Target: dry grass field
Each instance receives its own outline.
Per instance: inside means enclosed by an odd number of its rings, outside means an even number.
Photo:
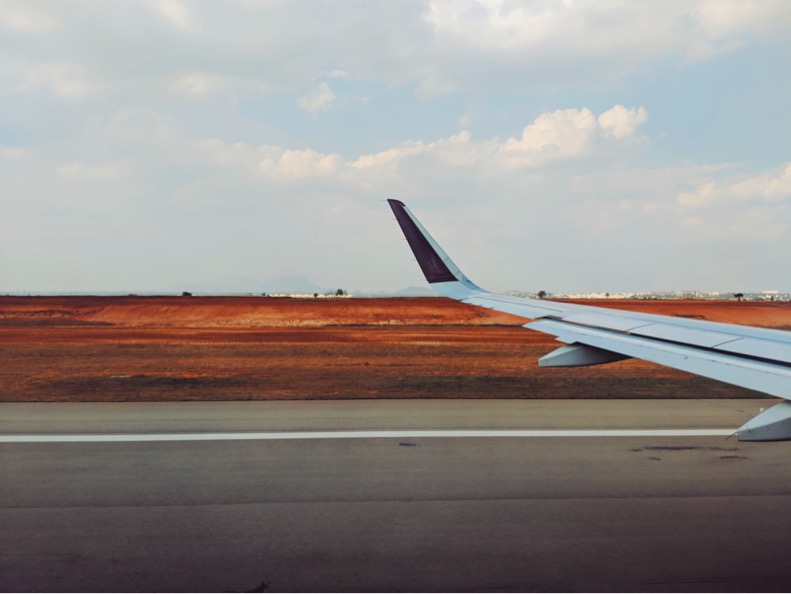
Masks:
[[[0,401],[146,401],[215,400],[453,398],[692,398],[751,397],[755,393],[632,359],[594,368],[540,369],[536,359],[560,345],[551,337],[520,328],[524,320],[439,298],[315,299],[208,297],[129,297],[0,297]],[[791,304],[773,303],[690,301],[606,301],[587,304],[766,327],[791,329]]]

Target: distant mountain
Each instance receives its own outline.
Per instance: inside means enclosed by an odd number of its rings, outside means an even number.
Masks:
[[[437,296],[436,292],[428,286],[420,287],[412,286],[394,291],[351,291],[346,287],[326,287],[318,285],[303,275],[287,275],[266,280],[261,280],[248,276],[233,276],[207,282],[189,284],[171,289],[174,293],[179,294],[183,291],[187,291],[197,295],[203,294],[224,295],[238,295],[248,294],[259,295],[263,293],[272,294],[325,294],[341,288],[355,296],[364,297],[386,297],[390,296],[405,297],[409,296],[428,297]]]
[[[270,293],[310,294],[317,293],[322,294],[334,289],[317,285],[303,275],[289,275],[272,279],[262,282],[260,291]]]
[[[396,291],[391,294],[394,296],[437,296],[436,291],[429,287],[419,287],[412,286]]]
[[[352,296],[365,297],[436,297],[437,293],[429,287],[417,287],[411,286],[395,291],[356,291],[352,292]]]
[[[193,293],[228,294],[241,294],[250,293],[258,295],[264,293],[310,294],[317,293],[322,294],[328,292],[329,288],[317,285],[307,278],[301,275],[289,275],[261,281],[248,276],[235,276],[213,281],[193,284],[182,289]]]

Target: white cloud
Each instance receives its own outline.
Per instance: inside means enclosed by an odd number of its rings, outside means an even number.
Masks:
[[[335,99],[335,95],[327,83],[322,81],[308,89],[302,96],[297,98],[296,103],[299,107],[314,116],[316,116],[321,112],[331,108]]]
[[[751,38],[762,37],[770,37],[791,27],[791,4],[785,0],[763,0],[755,2],[747,2],[740,0],[703,0],[693,9],[692,14],[699,29],[699,33],[689,40],[685,52],[688,62],[695,62],[709,59],[715,56],[744,46]]]
[[[368,186],[376,181],[391,180],[410,175],[403,167],[418,167],[418,163],[434,163],[441,167],[470,168],[488,174],[503,168],[509,169],[545,167],[557,162],[596,156],[597,144],[608,136],[621,141],[628,137],[624,132],[617,136],[601,125],[590,109],[585,108],[564,110],[541,114],[529,125],[525,127],[520,138],[475,140],[467,130],[430,142],[409,140],[384,150],[344,160],[339,154],[325,154],[310,149],[292,150],[274,146],[245,147],[241,152],[218,140],[202,142],[205,146],[210,147],[216,161],[226,163],[234,160],[250,162],[242,153],[257,151],[260,156],[256,168],[258,173],[280,179],[307,179],[318,175],[335,177],[341,183],[349,182]],[[628,122],[630,135],[646,117],[644,108],[633,110],[617,109],[617,123]]]
[[[21,32],[31,34],[47,33],[56,30],[61,26],[60,22],[56,17],[45,10],[40,10],[33,6],[28,2],[6,2],[0,8],[0,26]]]
[[[648,117],[647,112],[643,106],[637,109],[629,109],[621,105],[617,105],[612,108],[604,112],[599,116],[598,121],[605,134],[618,139],[628,138],[633,136],[640,125],[647,121]]]
[[[177,0],[159,0],[154,4],[157,10],[172,26],[185,31],[193,32],[199,30],[198,20],[194,12],[187,7],[184,2]]]
[[[486,113],[486,108],[480,104],[475,104],[470,106],[464,114],[459,118],[458,123],[459,127],[463,129],[467,129],[477,120],[483,117]]]
[[[341,69],[333,69],[322,72],[321,76],[322,78],[337,79],[345,79],[349,78],[349,72],[345,70]]]
[[[58,176],[62,177],[88,181],[93,182],[106,181],[116,179],[123,173],[123,167],[119,165],[87,165],[83,163],[76,162],[66,165],[62,165],[56,168],[55,172]]]
[[[348,5],[305,3],[204,3],[175,0],[153,0],[147,3],[102,3],[96,6],[67,3],[12,2],[0,10],[0,24],[15,31],[51,32],[44,43],[24,54],[25,68],[13,74],[10,87],[21,88],[28,73],[58,62],[79,68],[79,75],[64,73],[53,82],[61,95],[86,96],[89,89],[102,88],[122,96],[131,89],[146,89],[152,96],[175,89],[186,94],[199,95],[222,89],[232,97],[254,89],[262,92],[292,94],[300,107],[315,115],[335,105],[335,93],[326,82],[310,83],[317,79],[377,81],[390,85],[412,85],[420,98],[432,98],[458,91],[476,92],[482,89],[534,89],[539,86],[585,86],[617,81],[657,61],[685,56],[697,61],[750,42],[757,37],[782,37],[791,26],[791,4],[783,0],[757,2],[692,0],[648,3],[605,0],[524,4],[498,0],[435,0],[425,4],[365,3],[354,6],[354,18],[350,18]],[[297,99],[307,83],[313,85]]]
[[[543,46],[549,48],[558,40],[565,39],[570,46],[594,51],[619,48],[626,51],[631,43],[634,50],[641,52],[649,46],[652,52],[667,52],[675,42],[690,43],[701,38],[710,42],[736,35],[767,34],[791,26],[791,6],[784,0],[762,0],[754,2],[739,0],[725,0],[671,1],[654,4],[624,2],[620,0],[577,0],[573,2],[556,2],[516,3],[505,0],[431,0],[423,16],[436,35],[481,49],[522,50]]]
[[[595,115],[589,109],[572,109],[541,114],[523,130],[521,138],[497,139],[475,139],[467,129],[430,142],[415,140],[403,142],[378,152],[345,158],[336,153],[326,153],[307,148],[288,148],[272,144],[252,145],[215,138],[193,139],[177,126],[174,120],[149,112],[122,111],[85,132],[99,145],[122,146],[129,165],[90,165],[104,155],[96,153],[83,155],[76,161],[53,167],[59,177],[97,181],[118,178],[133,169],[136,176],[146,170],[152,171],[172,169],[182,171],[188,166],[196,179],[225,170],[245,183],[257,184],[264,180],[296,182],[320,178],[339,187],[360,188],[380,186],[384,183],[420,183],[427,175],[429,180],[446,179],[452,183],[462,169],[471,171],[481,179],[509,178],[509,172],[524,167],[533,169],[551,167],[554,163],[577,159],[596,159],[598,142],[604,142],[606,136]],[[616,148],[618,139],[610,139]]]
[[[758,245],[773,244],[773,250],[784,253],[791,249],[788,239],[791,229],[791,162],[776,170],[750,175],[738,175],[728,168],[713,180],[711,174],[705,176],[709,179],[698,184],[690,191],[678,193],[674,212],[681,222],[682,227],[694,228],[695,242],[708,242],[736,240]],[[768,253],[760,254],[763,262],[767,257]]]
[[[208,73],[202,73],[198,72],[180,76],[171,84],[171,88],[175,91],[189,95],[204,95],[220,87],[223,83],[223,77]]]
[[[709,181],[700,185],[690,192],[680,192],[677,197],[677,201],[680,206],[697,208],[711,205],[716,202],[722,206],[723,203],[781,201],[791,198],[791,162],[778,173],[766,173],[756,176],[719,182]]]
[[[422,16],[433,31],[439,66],[428,70],[421,89],[429,89],[436,95],[462,89],[470,90],[480,77],[492,78],[492,63],[496,64],[498,83],[521,81],[579,84],[588,80],[598,85],[602,80],[620,79],[649,64],[680,55],[690,61],[699,61],[742,46],[756,36],[782,36],[791,26],[791,4],[784,0],[749,2],[741,0],[712,0],[649,2],[624,2],[620,0],[577,0],[573,2],[518,3],[507,0],[432,0]],[[463,56],[464,64],[454,62],[454,56]]]
[[[123,144],[126,155],[137,155],[128,168],[118,171],[112,168],[90,167],[82,162],[60,167],[58,175],[97,180],[129,170],[136,173],[126,178],[144,183],[145,171],[180,171],[186,176],[183,187],[173,191],[179,202],[198,204],[197,194],[206,193],[206,189],[224,184],[249,188],[255,193],[267,194],[273,187],[312,187],[320,181],[324,190],[355,194],[359,192],[410,195],[423,192],[428,188],[445,188],[456,193],[463,185],[468,194],[474,186],[485,192],[525,182],[520,170],[550,172],[555,164],[580,159],[596,162],[601,148],[611,157],[621,143],[616,139],[607,140],[593,112],[583,109],[540,114],[525,130],[521,139],[476,139],[466,130],[428,142],[418,140],[406,141],[378,152],[345,158],[336,153],[327,153],[308,148],[288,148],[272,144],[253,145],[225,141],[219,138],[190,139],[169,120],[150,114],[120,113],[101,128],[103,133],[112,134],[102,143]],[[207,206],[218,202],[209,195],[201,201]]]
[[[703,31],[711,38],[717,39],[742,33],[757,34],[767,34],[791,25],[791,4],[785,0],[764,0],[748,2],[741,0],[703,0],[694,12]]]
[[[264,81],[257,80],[253,78],[247,79],[224,76],[208,72],[194,72],[178,76],[169,83],[168,87],[171,93],[196,98],[218,95],[235,99],[242,97],[250,99],[262,96],[270,93],[274,90]]]
[[[380,172],[387,170],[394,172],[400,162],[412,156],[421,154],[426,152],[427,148],[421,141],[408,141],[396,146],[374,154],[360,155],[351,165],[352,169],[363,170],[377,170]]]
[[[692,192],[680,192],[677,197],[678,204],[684,207],[697,207],[709,204],[715,199],[715,185],[712,181],[701,185]]]
[[[507,140],[498,153],[505,163],[515,166],[529,166],[542,164],[554,160],[580,156],[587,152],[597,127],[597,120],[588,108],[560,110],[538,116],[533,123],[524,128],[521,139],[512,138]]]
[[[95,88],[95,84],[87,75],[84,68],[80,64],[64,62],[51,62],[31,65],[24,69],[22,79],[15,87],[16,91],[39,88],[44,88],[54,91],[58,96],[75,98],[87,96]]]
[[[628,109],[620,105],[616,106],[602,113],[597,119],[588,108],[560,110],[538,116],[533,123],[523,129],[521,139],[509,138],[500,148],[497,155],[509,166],[535,166],[558,160],[587,156],[592,151],[598,136],[612,137],[616,140],[624,140],[633,136],[640,124],[646,121],[648,116],[644,106],[637,109]]]
[[[791,163],[788,163],[779,174],[765,174],[760,176],[749,178],[733,184],[727,191],[742,199],[754,199],[776,201],[785,200],[791,198]]]
[[[24,156],[28,154],[28,150],[24,148],[11,146],[4,146],[0,145],[0,156],[6,158],[19,158]]]
[[[538,44],[547,39],[554,37],[563,27],[570,5],[554,10],[545,5],[534,8],[524,7],[520,5],[508,4],[503,0],[475,1],[446,1],[431,1],[423,17],[433,28],[436,33],[467,42],[480,48],[493,48],[503,50],[515,49]]]
[[[494,165],[494,157],[498,144],[496,140],[482,141],[473,141],[469,131],[463,130],[457,134],[429,143],[418,141],[407,141],[395,147],[373,154],[362,155],[349,164],[351,169],[371,177],[398,174],[401,165],[420,158],[426,159],[453,168],[466,167],[487,168]]]
[[[263,173],[267,173],[276,177],[287,179],[303,179],[318,176],[330,176],[337,173],[341,166],[341,160],[338,154],[323,154],[313,150],[307,149],[305,150],[284,150],[278,159],[265,159],[259,162],[258,170]]]
[[[453,80],[454,77],[449,73],[444,72],[442,68],[435,66],[426,68],[426,72],[422,80],[415,90],[415,94],[418,99],[427,101],[435,99],[444,95],[448,95],[459,90],[459,84]]]
[[[738,39],[715,42],[708,41],[704,39],[699,39],[689,44],[686,49],[685,54],[686,62],[690,64],[710,59],[720,54],[734,50],[745,45],[742,41]]]

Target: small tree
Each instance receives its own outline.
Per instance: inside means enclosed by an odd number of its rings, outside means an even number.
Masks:
[[[544,299],[547,295],[546,291],[542,290],[540,290],[537,294],[538,298],[540,299]]]
[[[341,296],[345,295],[345,290],[338,288],[335,294],[337,296]]]

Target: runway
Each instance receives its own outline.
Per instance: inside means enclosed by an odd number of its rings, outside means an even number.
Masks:
[[[657,430],[722,431],[736,427],[772,400],[692,401],[417,401],[135,404],[123,405],[0,405],[0,435],[92,435],[304,433],[314,438],[10,443],[0,443],[0,519],[5,533],[0,545],[0,590],[9,591],[785,591],[791,575],[785,556],[791,542],[791,444],[738,442],[724,437],[689,434],[673,437],[649,433]],[[502,432],[562,430],[571,432],[632,430],[645,435],[516,436]],[[429,435],[421,432],[500,431],[490,436]],[[341,433],[384,432],[381,436],[336,437]],[[314,437],[321,432],[337,435],[331,439]]]

